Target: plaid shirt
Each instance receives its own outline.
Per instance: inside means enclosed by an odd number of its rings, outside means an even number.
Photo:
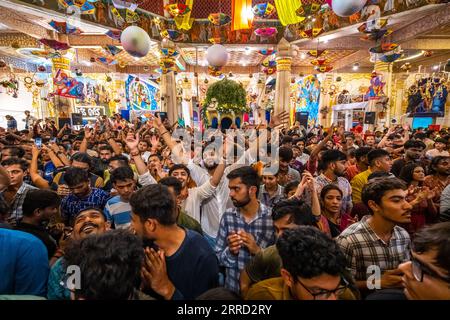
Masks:
[[[390,241],[386,243],[381,239],[378,236],[369,225],[367,221],[371,216],[364,216],[362,220],[350,226],[339,235],[336,240],[347,258],[347,263],[356,281],[366,280],[368,275],[367,273],[368,267],[374,265],[380,268],[382,273],[387,270],[395,269],[403,262],[410,260],[410,250],[411,244],[410,237],[406,230],[398,226],[394,227]]]
[[[346,178],[342,177],[338,177],[336,181],[332,181],[322,174],[315,178],[316,186],[316,190],[319,195],[319,197],[322,190],[326,185],[333,184],[339,187],[339,188],[343,193],[341,209],[341,215],[347,213],[349,214],[351,211],[353,206],[352,201],[352,190],[351,186],[349,182]]]
[[[237,293],[240,291],[239,284],[239,279],[241,271],[252,257],[248,249],[243,245],[237,255],[232,254],[229,250],[227,237],[234,231],[242,230],[253,235],[258,246],[264,248],[275,243],[275,237],[273,223],[270,213],[269,208],[262,204],[260,204],[258,211],[255,217],[251,222],[247,223],[244,218],[240,213],[238,208],[234,208],[230,209],[223,214],[220,224],[216,246],[215,250],[219,260],[219,265],[226,267],[225,287]]]
[[[22,183],[21,187],[18,190],[10,206],[10,211],[11,213],[10,218],[14,218],[17,224],[22,218],[23,216],[23,210],[22,208],[24,200],[28,191],[38,189],[26,183]]]
[[[61,213],[64,220],[70,224],[78,213],[82,210],[86,208],[93,207],[103,210],[106,204],[109,197],[109,194],[102,190],[97,188],[92,188],[91,192],[88,196],[83,199],[79,198],[73,194],[69,195],[62,199],[61,206]]]

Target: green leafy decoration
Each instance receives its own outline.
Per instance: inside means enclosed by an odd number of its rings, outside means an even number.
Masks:
[[[247,107],[246,92],[242,85],[226,78],[213,84],[209,87],[206,94],[206,98],[204,102],[205,109],[209,105],[215,102],[217,103],[216,109],[218,113],[229,113],[233,112],[239,114],[249,112],[249,108]]]

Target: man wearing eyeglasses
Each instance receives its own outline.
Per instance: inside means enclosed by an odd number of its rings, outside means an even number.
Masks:
[[[246,300],[328,300],[347,299],[351,300],[359,298],[359,293],[353,283],[351,276],[347,273],[345,257],[335,242],[317,228],[310,226],[301,226],[294,229],[284,231],[278,240],[276,246],[282,261],[281,277],[265,280],[255,284],[248,292]]]
[[[406,297],[410,300],[450,300],[450,222],[445,222],[433,225],[424,228],[415,235],[411,257],[411,261],[401,264],[399,268],[404,273],[402,280]]]

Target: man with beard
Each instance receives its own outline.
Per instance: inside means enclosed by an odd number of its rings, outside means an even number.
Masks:
[[[422,141],[416,140],[409,140],[405,142],[404,147],[405,152],[403,157],[395,160],[392,165],[391,171],[395,176],[399,176],[402,168],[407,164],[411,162],[415,162],[420,160],[423,155],[424,150],[426,149],[426,145]],[[423,167],[426,168],[426,166]]]
[[[347,259],[347,265],[356,281],[356,285],[362,291],[377,289],[401,288],[403,272],[399,268],[400,264],[410,259],[410,237],[407,231],[398,225],[410,223],[412,206],[406,201],[407,192],[405,183],[396,178],[377,178],[370,181],[364,188],[362,194],[362,200],[369,209],[371,215],[363,217],[360,221],[353,224],[343,231],[336,239]],[[374,275],[381,273],[381,280]]]
[[[80,211],[76,216],[71,233],[67,230],[62,242],[54,257],[56,261],[51,268],[48,281],[48,289],[47,298],[51,300],[70,300],[70,291],[61,285],[61,283],[65,278],[66,271],[64,267],[64,250],[67,243],[72,240],[76,240],[77,241],[85,238],[90,235],[97,234],[101,234],[109,230],[110,226],[102,210],[93,207],[89,208],[86,208]]]
[[[298,171],[290,167],[291,160],[295,157],[291,148],[284,147],[280,147],[278,151],[279,151],[279,163],[278,180],[278,184],[284,186],[288,183],[295,180],[300,180],[300,175]]]
[[[346,173],[346,162],[347,158],[346,154],[338,150],[327,150],[322,155],[319,166],[322,168],[322,172],[316,179],[316,190],[319,195],[322,189],[322,188],[329,184],[333,184],[339,187],[343,194],[341,210],[341,215],[350,213],[352,208],[352,197],[351,199],[352,189],[349,182],[345,177]]]
[[[108,220],[115,229],[128,229],[131,224],[131,208],[129,201],[136,188],[136,183],[134,179],[134,174],[132,170],[129,166],[124,167],[120,167],[112,171],[110,178],[112,185],[118,194],[107,201],[104,211]]]
[[[138,236],[151,243],[145,249],[145,261],[142,270],[143,289],[151,290],[154,296],[168,300],[194,299],[201,294],[217,286],[219,269],[216,256],[206,240],[196,232],[182,228],[176,224],[177,212],[176,201],[166,185],[152,184],[141,189],[132,195],[130,202],[132,209],[132,227]]]
[[[201,210],[201,219],[194,217],[201,222],[202,228],[205,236],[212,247],[215,247],[216,239],[222,213],[232,206],[229,200],[228,180],[226,176],[230,171],[237,167],[242,166],[239,162],[229,166],[225,169],[223,178],[218,181],[220,181],[217,186],[214,195],[202,203]],[[187,159],[183,159],[180,150],[181,144],[178,144],[171,136],[162,123],[160,118],[156,116],[155,120],[161,136],[174,155],[174,158],[180,162],[183,160],[190,172],[191,177],[198,186],[201,186],[212,178],[215,174],[222,159],[222,154],[218,151],[208,147],[208,145],[204,146],[201,151],[203,156],[203,167]],[[225,143],[232,145],[232,141]]]
[[[38,238],[43,242],[47,249],[49,259],[53,256],[57,248],[57,242],[49,233],[46,228],[46,224],[54,217],[57,215],[60,203],[60,198],[55,192],[48,190],[30,190],[26,195],[23,204],[23,216],[22,221],[18,223],[15,229],[32,234]]]
[[[180,197],[182,199],[181,208],[190,216],[201,223],[203,231],[204,229],[211,230],[210,220],[205,215],[201,215],[204,204],[212,201],[218,186],[222,178],[225,166],[223,162],[217,166],[212,176],[199,186],[188,188],[191,181],[190,170],[185,165],[179,164],[173,165],[169,172],[169,175],[177,178],[182,184],[182,189]],[[137,146],[139,145],[139,135],[128,134],[126,142],[140,175],[139,178],[139,183],[144,186],[158,183],[151,174],[138,152]],[[214,243],[206,236],[212,247],[214,247]],[[213,233],[210,237],[215,237],[217,235]]]
[[[216,247],[216,252],[221,266],[225,267],[226,274],[225,281],[225,287],[237,293],[240,293],[240,286],[239,279],[241,271],[254,255],[275,242],[275,237],[273,223],[269,208],[258,202],[258,196],[260,181],[257,172],[250,167],[244,166],[230,172],[227,176],[229,181],[230,197],[235,208],[228,210],[223,215],[220,224]]]
[[[96,207],[102,209],[104,208],[108,199],[108,193],[107,193],[101,189],[90,187],[89,174],[86,170],[78,168],[68,168],[64,175],[65,180],[71,193],[61,201],[61,213],[66,225],[70,225],[72,220],[73,220],[78,212],[87,207]]]

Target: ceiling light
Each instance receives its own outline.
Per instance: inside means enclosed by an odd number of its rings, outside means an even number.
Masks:
[[[328,39],[324,39],[323,42],[324,43],[328,43]]]
[[[433,71],[434,69],[435,71],[439,69],[439,66],[438,65],[434,65],[433,67]]]
[[[301,59],[306,59],[306,55],[303,51],[300,56]]]
[[[352,71],[357,71],[359,68],[359,63],[355,63],[352,68],[354,70]]]

